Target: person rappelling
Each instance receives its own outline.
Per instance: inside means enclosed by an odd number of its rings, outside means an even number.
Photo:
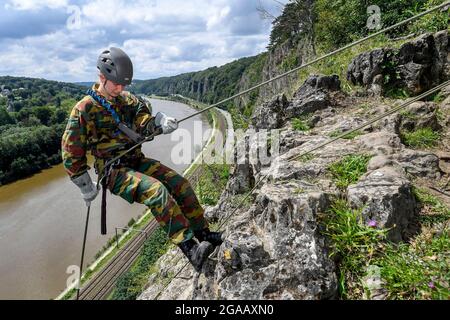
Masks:
[[[62,140],[62,157],[64,167],[73,183],[80,188],[82,196],[88,208],[99,192],[100,183],[103,188],[103,196],[102,207],[106,208],[105,200],[107,188],[112,194],[122,197],[131,204],[135,202],[146,205],[172,242],[176,244],[188,259],[196,271],[200,271],[202,266],[215,247],[222,243],[222,233],[210,231],[208,224],[204,217],[204,211],[189,181],[172,169],[164,165],[160,161],[147,157],[142,153],[140,145],[129,152],[130,147],[149,136],[159,132],[169,134],[178,128],[178,121],[160,111],[153,117],[151,103],[124,90],[126,86],[131,84],[133,73],[132,61],[124,51],[118,48],[112,47],[100,54],[97,61],[99,81],[89,90],[87,95],[74,106],[70,114]],[[95,158],[94,167],[99,177],[99,183],[93,182],[88,172],[87,157],[88,149]],[[102,233],[106,234],[106,222]]]

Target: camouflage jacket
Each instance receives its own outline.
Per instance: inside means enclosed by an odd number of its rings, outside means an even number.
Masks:
[[[90,96],[86,96],[76,104],[72,110],[64,133],[62,139],[62,157],[64,167],[70,177],[78,176],[88,170],[87,159],[86,154],[89,149],[96,160],[96,168],[98,163],[103,163],[107,160],[117,155],[119,152],[128,148],[132,145],[132,141],[124,134],[117,130],[117,125],[112,115],[102,106],[95,101]],[[129,127],[141,134],[147,134],[146,127],[149,121],[154,118],[151,114],[151,105],[124,90],[117,98],[108,101],[117,113],[122,121]],[[134,156],[142,156],[140,146],[133,151]],[[101,96],[98,90],[98,84],[95,84],[92,89]]]

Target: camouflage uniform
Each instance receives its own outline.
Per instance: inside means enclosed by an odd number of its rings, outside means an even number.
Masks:
[[[166,231],[172,241],[177,244],[193,237],[193,231],[201,230],[209,226],[203,216],[204,212],[189,182],[178,173],[153,159],[145,158],[140,147],[121,159],[120,164],[113,167],[109,174],[107,187],[112,193],[120,196],[131,203],[136,202],[144,204],[149,208],[159,223]],[[132,146],[131,140],[116,128],[116,124],[111,114],[89,96],[86,96],[76,104],[71,113],[62,140],[62,156],[64,166],[70,177],[78,176],[88,170],[86,155],[88,148],[95,157],[95,166],[97,173],[102,172],[105,162]],[[147,134],[146,129],[147,125],[152,118],[151,111],[151,105],[144,102],[128,92],[123,91],[120,96],[109,102],[124,123],[138,133]],[[92,89],[99,95],[97,83]]]

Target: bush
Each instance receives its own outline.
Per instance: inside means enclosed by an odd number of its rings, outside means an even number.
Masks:
[[[33,166],[31,165],[29,160],[20,157],[16,159],[11,163],[11,170],[13,174],[14,175],[18,177],[24,177],[32,173],[33,173]]]
[[[128,227],[132,227],[136,222],[134,218],[131,218],[127,225]]]
[[[320,47],[328,51],[332,49],[335,49],[368,35],[374,31],[367,29],[367,21],[369,17],[367,11],[368,5],[378,5],[381,11],[381,27],[384,28],[395,24],[444,2],[444,0],[394,0],[390,1],[380,0],[374,0],[370,2],[359,0],[339,0],[331,2],[324,0],[317,0],[315,3],[315,12],[316,20],[315,27],[316,39]],[[435,12],[422,18],[411,24],[397,28],[389,32],[389,37],[395,37],[413,32],[436,31],[448,28],[448,12]]]

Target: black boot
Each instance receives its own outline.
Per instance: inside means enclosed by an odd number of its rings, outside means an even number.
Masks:
[[[207,227],[206,229],[195,231],[194,232],[195,237],[201,242],[205,241],[209,242],[214,246],[219,246],[223,243],[222,236],[222,232],[211,232]]]
[[[213,247],[211,243],[205,241],[199,244],[192,239],[179,243],[178,245],[182,251],[189,260],[192,265],[197,272],[200,272],[204,262],[205,262],[208,257],[213,251]]]

